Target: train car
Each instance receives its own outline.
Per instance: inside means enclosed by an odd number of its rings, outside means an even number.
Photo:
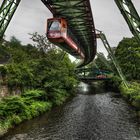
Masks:
[[[95,77],[99,79],[104,79],[108,77],[105,75],[99,75]]]
[[[65,19],[61,18],[52,18],[47,20],[47,29],[46,33],[47,37],[49,40],[49,41],[58,46],[75,57],[79,59],[83,59],[83,61],[85,57],[83,52],[82,51],[80,47],[73,38],[72,36],[73,36],[68,29],[67,23]]]

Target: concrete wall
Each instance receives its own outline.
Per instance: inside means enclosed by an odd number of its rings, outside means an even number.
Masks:
[[[1,85],[0,88],[0,98],[4,98],[2,97],[8,96],[8,87],[5,85]]]

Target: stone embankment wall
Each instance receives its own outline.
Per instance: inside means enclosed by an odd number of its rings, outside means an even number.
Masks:
[[[5,85],[0,85],[0,99],[6,96],[8,96],[8,87]]]
[[[8,96],[8,86],[3,84],[3,79],[0,73],[0,99],[6,96]]]

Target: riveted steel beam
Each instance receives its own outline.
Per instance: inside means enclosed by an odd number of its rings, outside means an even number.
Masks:
[[[7,28],[16,10],[21,0],[3,0],[2,4],[0,8],[0,39],[2,39]]]
[[[137,39],[139,42],[140,44],[140,18],[131,0],[115,0],[116,3],[121,12],[127,23],[132,33]]]
[[[96,37],[95,30],[92,13],[89,0],[41,0],[52,13],[54,17],[57,17],[64,18],[67,20],[69,29],[74,36],[75,34],[75,37],[78,43],[76,44],[80,44],[79,48],[81,48],[81,49],[85,55],[85,58],[84,65],[87,64],[92,61],[95,56],[96,52]]]
[[[110,57],[119,75],[122,80],[122,82],[126,85],[124,86],[128,87],[128,84],[123,73],[121,68],[118,62],[117,61],[117,60],[113,53],[110,45],[105,35],[102,31],[97,30],[98,34],[97,33],[97,38],[100,38],[102,42]]]

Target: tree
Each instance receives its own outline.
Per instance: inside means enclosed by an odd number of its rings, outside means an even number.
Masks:
[[[90,67],[97,69],[106,70],[110,70],[108,71],[112,70],[111,66],[110,65],[110,60],[109,60],[105,57],[103,53],[99,52],[101,53],[97,53],[97,57],[96,58],[93,62],[88,65],[89,68],[92,68]]]
[[[46,91],[46,93],[49,93],[51,99],[52,97],[55,101],[57,96],[60,100],[61,94],[62,93],[63,94],[64,92],[64,97],[70,93],[74,86],[77,82],[75,79],[74,69],[75,65],[71,62],[67,54],[64,56],[62,51],[59,49],[54,48],[56,47],[51,47],[52,45],[42,36],[37,33],[35,35],[35,43],[38,44],[38,47],[41,48],[43,43],[45,42],[47,46],[45,50],[43,49],[39,49],[36,47],[30,44],[24,45],[21,44],[19,40],[14,37],[12,37],[11,41],[5,45],[10,47],[5,47],[10,54],[11,56],[11,60],[6,66],[5,64],[4,71],[2,68],[0,69],[1,73],[6,75],[6,81],[11,91],[15,91],[21,89],[19,90],[23,91],[27,89],[41,89]],[[42,40],[41,43],[39,38],[43,39]]]
[[[134,37],[132,38],[123,38],[123,39],[119,44],[115,52],[115,55],[121,67],[123,72],[128,79],[130,80],[134,79],[135,80],[139,80],[140,78],[140,43],[139,45]]]
[[[46,52],[50,50],[56,48],[54,47],[56,46],[49,42],[49,41],[45,36],[41,35],[40,35],[36,32],[31,34],[30,33],[32,41],[35,42],[35,46],[40,50],[44,50],[42,51]]]
[[[21,41],[19,40],[14,36],[12,36],[10,40],[10,43],[11,47],[15,47],[13,46],[20,47],[21,45]]]

